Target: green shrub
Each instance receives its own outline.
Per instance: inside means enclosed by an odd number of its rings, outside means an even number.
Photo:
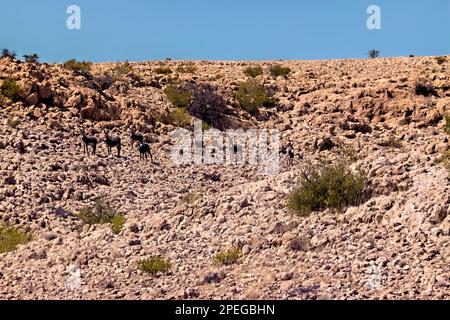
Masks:
[[[266,88],[255,81],[252,80],[247,82],[239,84],[235,97],[238,102],[240,107],[249,113],[254,116],[259,114],[259,109],[264,106],[267,106],[272,101],[268,95]]]
[[[373,49],[371,50],[370,50],[368,54],[369,56],[369,58],[374,59],[379,57],[380,51]]]
[[[449,178],[450,176],[450,151],[444,151],[435,161],[435,163],[438,164],[442,165],[449,173]]]
[[[20,99],[22,92],[22,90],[15,80],[8,78],[6,79],[5,79],[1,87],[0,91],[2,95],[10,99],[14,102],[18,101]]]
[[[153,70],[156,74],[158,74],[167,75],[173,73],[173,72],[170,68],[166,67],[158,67]]]
[[[159,271],[160,272],[164,273],[169,271],[171,267],[171,263],[168,261],[159,256],[153,256],[149,258],[139,262],[139,269],[143,272],[148,273],[152,275],[156,275]]]
[[[272,108],[276,107],[276,106],[279,102],[279,98],[270,97],[266,97],[268,98],[263,102],[263,107],[268,108]]]
[[[442,153],[435,161],[435,163],[439,164],[443,164],[447,167],[450,162],[450,150]]]
[[[213,257],[213,261],[218,264],[221,265],[231,265],[237,263],[240,258],[241,258],[243,254],[241,249],[237,247],[234,247],[226,251],[217,254]]]
[[[445,115],[444,119],[445,121],[445,127],[444,129],[445,133],[449,134],[450,136],[450,117],[449,115]]]
[[[182,65],[181,65],[177,67],[176,71],[179,73],[194,74],[197,70],[197,69],[194,63],[187,63]]]
[[[64,67],[69,70],[74,71],[86,72],[90,72],[92,65],[92,63],[91,62],[83,61],[78,61],[74,59],[70,59],[72,60],[69,60],[64,63]]]
[[[262,67],[261,66],[258,66],[254,67],[248,67],[244,70],[244,74],[249,77],[254,78],[259,77],[257,76],[263,75],[264,72]]]
[[[164,90],[165,93],[170,102],[175,106],[179,108],[187,108],[190,104],[192,100],[192,96],[190,92],[189,91],[176,88],[172,85],[168,85]]]
[[[13,118],[8,118],[7,123],[8,126],[13,129],[17,128],[20,124],[21,123],[20,118],[16,117],[11,117]]]
[[[447,62],[447,57],[443,56],[438,56],[440,57],[435,57],[436,62],[440,65],[441,65]]]
[[[36,54],[33,54],[29,55],[25,55],[23,56],[25,60],[26,63],[30,63],[35,64],[39,62],[39,56]]]
[[[284,67],[278,64],[276,65],[271,66],[269,70],[272,77],[277,77],[281,76],[282,77],[287,78],[290,73],[291,73],[291,69],[287,67]]]
[[[102,198],[96,201],[94,205],[82,208],[79,212],[77,216],[84,223],[89,225],[102,224],[111,224],[111,228],[114,233],[119,233],[125,221],[123,216],[117,215],[114,209],[106,202]]]
[[[111,230],[112,230],[114,234],[119,234],[123,228],[124,224],[125,224],[126,220],[125,216],[121,215],[116,215],[112,218],[111,223]]]
[[[14,228],[7,228],[0,225],[0,254],[8,252],[15,250],[17,246],[28,243],[32,238],[30,234],[24,233]]]
[[[169,124],[171,124],[175,126],[186,127],[190,126],[192,117],[190,115],[184,108],[177,108],[169,114]]]
[[[348,206],[357,205],[364,200],[367,178],[365,173],[351,171],[347,165],[343,163],[336,164],[322,164],[314,167],[310,166],[299,180],[299,187],[290,194],[288,200],[288,207],[296,213],[302,215],[309,215],[311,212],[323,210],[327,208],[335,208],[341,210]]]

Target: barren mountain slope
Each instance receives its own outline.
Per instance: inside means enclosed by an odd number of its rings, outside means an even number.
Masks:
[[[255,80],[267,88],[277,102],[262,109],[257,117],[238,108],[234,93],[241,82],[248,81],[243,71],[250,65],[268,68],[273,62],[181,62],[175,61],[131,63],[133,71],[111,84],[104,77],[116,64],[94,64],[91,74],[68,71],[60,65],[32,65],[6,59],[0,60],[0,86],[6,78],[16,80],[23,90],[16,103],[4,99],[0,114],[0,223],[32,234],[32,241],[0,255],[0,298],[39,299],[166,299],[171,298],[266,299],[450,299],[450,211],[449,172],[436,160],[449,149],[444,117],[450,110],[450,62],[439,63],[432,57],[390,59],[276,62],[293,70],[288,77],[270,77],[267,72]],[[292,168],[283,163],[277,175],[264,175],[256,165],[174,165],[171,160],[173,125],[161,119],[175,109],[163,91],[168,84],[187,86],[198,103],[188,110],[196,116],[197,107],[207,106],[205,113],[212,126],[279,129],[283,144],[290,139],[300,156]],[[327,158],[336,160],[342,157],[342,150],[350,151],[355,158],[352,168],[362,168],[369,173],[372,197],[359,206],[338,211],[329,209],[302,217],[288,210],[286,203],[307,163]],[[83,225],[76,213],[102,198],[127,219],[123,229],[116,235],[109,225]],[[140,161],[138,151],[129,144],[129,126],[135,126],[151,142],[154,163]],[[171,262],[171,271],[153,276],[140,271],[139,261],[158,254]],[[122,157],[107,156],[103,128],[114,129],[123,139]],[[84,156],[81,142],[81,127],[101,138],[96,156]],[[236,264],[221,266],[214,263],[213,256],[234,246],[241,248],[243,255]],[[71,290],[67,285],[68,267],[74,264],[81,270],[81,288]],[[424,95],[416,91],[418,82],[428,85],[435,91]]]

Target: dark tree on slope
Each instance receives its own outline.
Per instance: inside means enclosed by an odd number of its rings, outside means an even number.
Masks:
[[[36,54],[32,54],[30,55],[24,55],[23,57],[27,63],[31,63],[35,64],[39,62],[39,56]]]
[[[380,51],[373,49],[368,52],[370,53],[368,53],[370,58],[373,59],[378,58],[380,53]]]
[[[213,85],[206,83],[197,83],[187,82],[181,85],[184,90],[188,90],[192,96],[192,101],[187,109],[191,115],[200,119],[216,129],[222,130],[245,127],[238,118],[232,108],[228,107],[226,101]]]
[[[16,53],[6,48],[4,48],[3,50],[2,48],[2,53],[1,58],[8,58],[6,57],[13,59],[17,58],[16,57]]]

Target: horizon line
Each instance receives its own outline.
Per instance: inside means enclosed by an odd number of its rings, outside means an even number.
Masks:
[[[262,63],[285,62],[300,62],[335,61],[367,60],[381,60],[407,58],[430,58],[442,56],[449,56],[450,52],[446,54],[428,55],[419,55],[409,54],[411,55],[381,56],[376,58],[364,57],[337,57],[331,58],[303,59],[299,58],[289,59],[284,58],[262,59],[255,58],[255,59],[248,58],[244,59],[204,59],[200,58],[194,59],[187,59],[171,58],[169,57],[161,59],[152,58],[141,60],[122,59],[114,60],[99,60],[79,59],[73,57],[63,61],[55,61],[43,60],[39,57],[40,63],[55,64],[62,64],[70,60],[74,59],[78,61],[82,61],[91,62],[95,64],[102,64],[126,62],[133,63],[158,62],[253,62]],[[13,50],[9,50],[17,55],[16,59],[20,60],[24,57]]]

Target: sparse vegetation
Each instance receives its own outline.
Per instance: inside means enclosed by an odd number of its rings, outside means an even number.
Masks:
[[[359,155],[356,149],[351,146],[347,145],[345,145],[339,149],[339,153],[342,155],[343,159],[351,163],[357,162],[359,159]]]
[[[20,124],[21,122],[19,118],[17,117],[10,117],[12,118],[8,118],[7,123],[8,126],[13,129],[17,128]]]
[[[449,115],[445,115],[444,117],[445,123],[444,131],[449,135],[450,135],[450,117]]]
[[[420,79],[415,82],[414,90],[416,95],[421,95],[426,97],[434,95],[437,95],[436,89],[435,89],[433,85],[432,85],[426,81],[421,79]]]
[[[168,261],[159,256],[153,256],[149,258],[139,262],[139,269],[143,272],[148,273],[152,275],[155,275],[160,272],[164,273],[169,271],[171,267],[171,263]]]
[[[450,150],[443,152],[435,161],[436,164],[439,164],[443,166],[449,173],[449,178],[450,176]]]
[[[173,124],[171,125],[182,127],[186,127],[190,125],[191,123],[192,118],[188,112],[183,108],[177,108],[171,112],[169,116],[168,123]]]
[[[369,56],[369,58],[374,59],[379,57],[380,51],[373,49],[371,50],[370,50],[368,54]]]
[[[248,67],[244,70],[244,74],[249,77],[254,78],[258,77],[259,76],[264,74],[263,68],[260,66],[256,66],[254,67]]]
[[[237,263],[240,258],[241,258],[243,254],[241,249],[237,247],[234,247],[226,251],[217,254],[213,257],[213,261],[217,264],[222,265],[231,265]]]
[[[123,80],[125,76],[133,72],[133,68],[131,64],[127,61],[126,62],[117,64],[112,70],[111,73],[112,81],[114,82]]]
[[[197,69],[194,63],[190,62],[189,63],[183,64],[177,67],[176,70],[179,73],[191,74],[195,74],[197,70]]]
[[[288,201],[288,206],[291,210],[300,215],[309,215],[311,212],[323,210],[327,208],[334,208],[341,210],[348,206],[360,204],[364,200],[367,181],[366,175],[363,171],[353,172],[344,162],[336,164],[322,164],[314,166],[310,165],[305,171],[300,179],[298,188],[290,194]]]
[[[252,80],[247,82],[239,84],[238,89],[235,95],[240,107],[249,113],[253,116],[259,115],[259,109],[264,106],[267,106],[271,104],[272,100],[268,95],[266,88],[255,81]]]
[[[66,61],[63,66],[67,69],[73,71],[86,72],[90,72],[92,65],[92,63],[91,62],[83,61],[78,61],[74,59],[72,59],[67,61]]]
[[[91,74],[72,72],[51,63],[25,64],[18,49],[20,60],[0,60],[0,98],[5,78],[15,79],[23,91],[17,103],[5,97],[0,134],[1,179],[0,186],[0,295],[12,300],[42,296],[46,298],[183,299],[281,299],[414,298],[449,299],[447,284],[449,219],[447,213],[450,176],[450,103],[449,62],[439,66],[433,57],[367,59],[367,49],[362,49],[363,59],[299,62],[197,61],[197,75],[176,73],[176,68],[189,62],[166,63],[175,73],[166,77],[153,74],[156,62],[108,63],[93,64]],[[419,78],[434,85],[439,97],[415,96],[414,85]],[[163,91],[169,86],[178,95],[188,91],[193,98],[181,108],[171,103]],[[121,158],[108,155],[106,135],[122,137]],[[270,77],[269,66],[277,63],[293,68],[288,79]],[[237,101],[239,89],[247,101],[256,102],[259,114],[253,118]],[[243,74],[247,67],[262,66],[264,74],[255,78]],[[419,272],[433,278],[426,294],[427,283],[416,283]],[[172,136],[176,128],[172,123],[186,128],[187,138]],[[217,129],[194,137],[193,124],[198,118],[197,129]],[[191,148],[201,148],[203,159],[193,159]],[[179,157],[184,164],[175,165],[170,156]],[[209,165],[222,159],[231,165]],[[150,148],[153,157],[139,157]],[[220,81],[211,81],[218,73],[225,77]],[[247,82],[255,87],[251,90],[242,89]],[[120,81],[112,83],[113,72]]]
[[[32,238],[30,234],[24,233],[12,227],[5,227],[0,225],[0,254],[8,252],[15,250],[17,246],[28,243]]]
[[[435,59],[438,64],[441,65],[447,62],[447,57],[445,56],[438,56],[440,57],[436,57]]]
[[[111,223],[111,230],[112,230],[114,234],[119,234],[123,228],[124,224],[125,224],[126,220],[125,216],[121,215],[116,215],[112,218]]]
[[[111,228],[114,233],[119,234],[125,222],[125,217],[121,215],[116,214],[115,210],[103,199],[100,199],[95,202],[95,205],[82,208],[79,212],[77,216],[84,224],[92,225],[99,224],[111,224]]]
[[[4,97],[8,98],[14,102],[18,101],[20,98],[22,93],[22,89],[21,88],[14,79],[8,78],[3,81],[0,92]]]
[[[398,149],[403,147],[401,140],[394,137],[390,137],[389,139],[380,143],[379,145],[383,147],[395,149],[394,148]]]
[[[16,58],[16,53],[6,48],[2,49],[1,59],[5,58],[9,58],[14,59]]]
[[[23,58],[24,58],[26,63],[30,63],[34,64],[39,63],[39,56],[36,54],[33,54],[29,55],[24,55]]]
[[[450,150],[444,152],[436,159],[435,163],[438,163],[443,164],[447,166],[450,164]]]
[[[190,104],[192,100],[192,96],[190,92],[186,90],[183,90],[172,85],[168,85],[164,90],[165,93],[170,102],[175,106],[179,108],[187,108]]]
[[[182,202],[183,202],[190,205],[195,203],[197,200],[201,198],[201,195],[200,195],[193,193],[189,193],[182,198]]]
[[[173,71],[168,67],[158,67],[153,70],[154,72],[154,73],[162,75],[167,75],[173,73]]]
[[[276,65],[271,66],[269,70],[272,77],[277,77],[281,76],[282,77],[287,78],[290,73],[291,73],[291,69],[287,67],[285,67],[281,65],[276,64]]]

